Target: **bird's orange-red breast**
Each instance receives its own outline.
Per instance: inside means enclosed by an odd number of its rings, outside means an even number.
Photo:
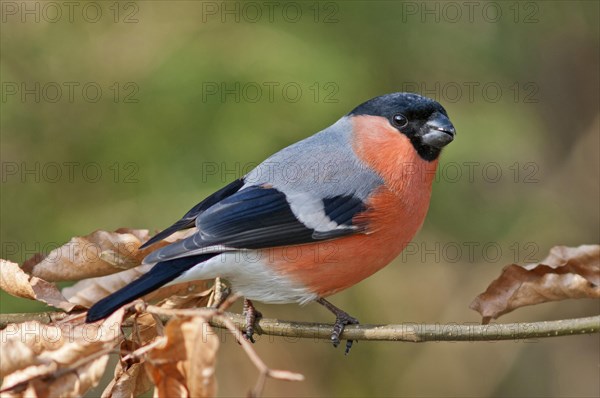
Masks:
[[[266,249],[262,257],[269,258],[277,271],[299,281],[320,297],[332,295],[361,281],[384,267],[402,252],[422,225],[429,206],[433,180],[439,160],[426,161],[420,157],[407,137],[401,134],[383,117],[366,115],[353,118],[353,148],[358,158],[380,175],[384,182],[368,199],[366,211],[355,216],[354,222],[368,226],[364,234],[345,237],[328,242],[299,246],[293,249],[286,247]]]

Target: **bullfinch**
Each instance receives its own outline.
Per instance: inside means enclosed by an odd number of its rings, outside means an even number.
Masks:
[[[432,186],[441,149],[454,140],[455,129],[443,107],[437,101],[412,93],[393,93],[374,98],[360,105],[325,129],[274,154],[243,177],[230,183],[196,205],[179,220],[142,245],[146,248],[178,231],[195,227],[198,231],[186,238],[151,252],[142,262],[155,265],[146,274],[92,306],[87,313],[87,323],[103,319],[120,307],[165,285],[222,277],[228,281],[232,291],[244,297],[244,310],[247,322],[245,336],[252,341],[254,321],[259,314],[251,300],[278,304],[319,302],[337,316],[331,336],[334,346],[338,346],[345,326],[359,321],[324,299],[357,283],[384,267],[400,254],[422,225],[429,206]],[[347,341],[347,353],[353,341]]]

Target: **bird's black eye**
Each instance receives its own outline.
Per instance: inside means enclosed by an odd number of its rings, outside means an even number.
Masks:
[[[396,127],[400,127],[400,128],[404,127],[408,124],[408,120],[404,115],[400,114],[395,114],[392,119],[393,123]]]

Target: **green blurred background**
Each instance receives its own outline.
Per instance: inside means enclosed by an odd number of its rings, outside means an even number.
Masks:
[[[1,219],[2,257],[18,262],[95,229],[113,230],[120,227],[159,229],[169,225],[197,202],[272,153],[323,128],[365,100],[389,92],[415,90],[439,100],[445,106],[459,133],[443,155],[427,221],[408,252],[373,277],[331,299],[364,323],[477,323],[481,318],[467,306],[507,264],[540,261],[552,246],[599,243],[599,2],[411,2],[377,1],[263,3],[179,1],[111,2],[75,2],[71,9],[60,2],[2,2],[1,36],[1,146],[2,168]],[[270,366],[298,371],[306,375],[305,383],[267,382],[266,396],[599,396],[599,341],[597,335],[530,341],[423,344],[360,342],[348,357],[325,342],[261,337],[255,347]],[[218,371],[220,396],[245,395],[257,372],[234,341],[224,336]],[[598,314],[599,301],[585,300],[526,307],[502,318],[502,322],[547,320]],[[260,305],[265,316],[299,320],[332,321],[329,313],[313,303],[305,307]],[[0,293],[2,312],[35,311],[43,307]],[[99,396],[101,387],[89,394]]]

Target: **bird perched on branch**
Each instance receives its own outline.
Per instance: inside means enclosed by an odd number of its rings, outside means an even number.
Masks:
[[[441,150],[454,139],[455,130],[444,108],[437,101],[412,93],[394,93],[374,98],[360,105],[327,128],[274,154],[246,175],[224,187],[195,206],[178,221],[146,242],[143,247],[149,246],[180,230],[196,227],[197,233],[152,252],[143,261],[154,265],[148,273],[93,305],[87,313],[87,323],[106,317],[123,305],[168,284],[222,277],[228,280],[233,291],[243,296],[247,322],[246,337],[251,340],[257,312],[251,300],[269,303],[305,303],[316,301],[335,314],[336,319],[331,337],[334,346],[338,346],[345,326],[359,321],[324,299],[357,283],[384,267],[400,254],[422,225],[429,206],[432,184]],[[346,354],[352,345],[351,339],[346,345]]]

